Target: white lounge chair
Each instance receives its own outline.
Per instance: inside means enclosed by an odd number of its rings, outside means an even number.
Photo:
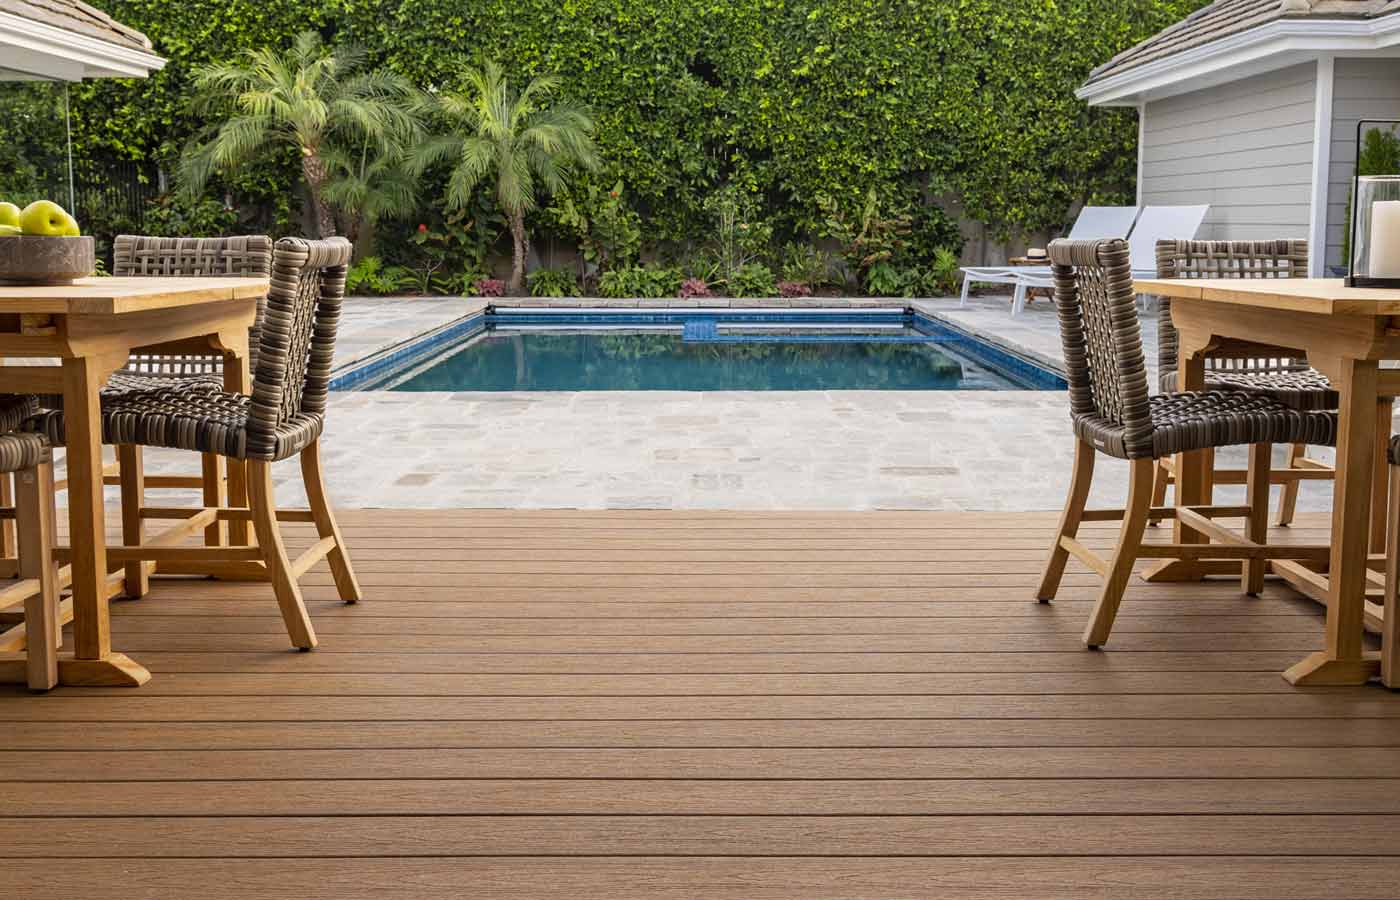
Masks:
[[[1143,209],[1128,239],[1133,278],[1153,278],[1157,276],[1156,253],[1157,241],[1165,239],[1195,239],[1209,209],[1209,205],[1189,206],[1150,206]],[[1012,306],[1012,315],[1018,315],[1024,308],[1028,291],[1033,288],[1053,289],[1052,270],[1048,267],[1024,267],[1016,270],[1015,289]]]
[[[1086,206],[1081,211],[1068,236],[1071,240],[1083,240],[1127,237],[1138,217],[1139,206],[1119,207]],[[963,282],[960,307],[966,307],[972,283],[1017,284],[1017,273],[1028,267],[1002,266],[998,267],[962,267]],[[1035,270],[1043,268],[1048,271],[1048,267],[1029,267]]]
[[[1172,238],[1195,238],[1211,208],[1209,203],[1203,206],[1150,206],[1142,208],[1142,213],[1128,238],[1128,259],[1133,267],[1133,279],[1156,279],[1156,242]],[[1026,296],[1032,287],[1054,288],[1054,278],[1049,266],[1026,266],[1018,270],[1015,281],[1016,290],[1011,299],[1011,315],[1019,315],[1026,306]]]

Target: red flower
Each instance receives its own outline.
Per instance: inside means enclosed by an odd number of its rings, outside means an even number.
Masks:
[[[418,232],[422,233],[428,231],[428,225],[420,223],[417,228]]]

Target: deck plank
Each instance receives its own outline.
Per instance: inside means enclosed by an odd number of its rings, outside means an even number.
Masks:
[[[1078,635],[1097,591],[1094,577],[1076,565],[1052,607],[1030,600],[1053,514],[381,510],[345,513],[344,528],[368,598],[356,608],[338,604],[324,566],[308,573],[306,595],[323,642],[315,654],[291,653],[265,585],[158,579],[150,599],[113,604],[113,640],[155,673],[144,690],[61,689],[43,697],[0,688],[0,842],[12,860],[5,889],[34,900],[75,896],[383,898],[845,898],[1367,898],[1400,881],[1400,697],[1374,687],[1294,690],[1277,673],[1323,640],[1319,608],[1274,582],[1259,599],[1240,596],[1236,582],[1130,586],[1113,642],[1100,654],[1083,650]],[[1325,543],[1325,517],[1303,516],[1280,540]],[[1109,547],[1114,528],[1094,522],[1081,535],[1092,547]],[[290,529],[293,552],[311,540],[307,528]]]

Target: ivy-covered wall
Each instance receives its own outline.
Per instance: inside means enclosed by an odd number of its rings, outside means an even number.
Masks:
[[[316,27],[333,40],[355,40],[424,87],[452,83],[462,65],[494,57],[520,76],[549,71],[563,76],[569,93],[594,107],[608,183],[621,176],[652,240],[687,238],[704,225],[704,198],[726,181],[756,189],[780,232],[800,234],[819,219],[817,196],[826,193],[853,203],[871,188],[905,200],[956,196],[966,217],[986,223],[995,236],[1061,227],[1077,202],[1127,200],[1134,189],[1136,125],[1132,111],[1088,109],[1072,95],[1092,67],[1202,5],[1204,0],[499,0],[93,0],[97,6],[146,33],[171,64],[147,82],[94,81],[73,88],[77,153],[171,160],[197,125],[185,109],[191,65],[229,57],[242,48],[285,43],[299,30]],[[295,161],[275,158],[240,177],[238,189],[259,202],[294,196]]]

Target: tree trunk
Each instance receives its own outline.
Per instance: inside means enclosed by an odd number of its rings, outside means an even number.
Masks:
[[[325,166],[318,154],[308,149],[304,149],[302,159],[303,171],[312,202],[320,238],[327,238],[337,235],[335,219],[332,210],[322,200],[321,190],[327,175]]]
[[[529,244],[524,225],[523,214],[511,216],[510,225],[514,248],[513,269],[509,287],[512,294],[519,294],[523,290],[525,278],[525,268],[529,250]]]

